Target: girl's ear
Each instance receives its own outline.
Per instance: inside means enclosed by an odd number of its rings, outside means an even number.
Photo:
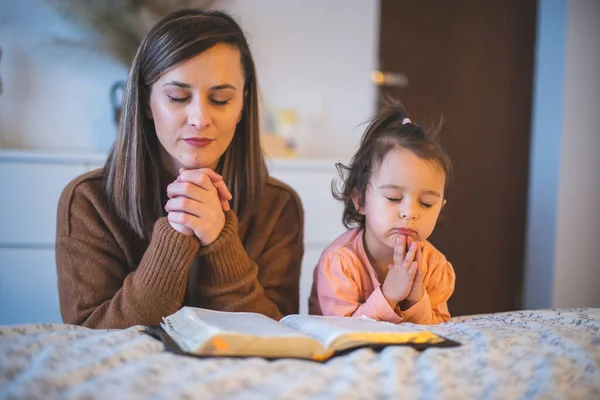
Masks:
[[[360,194],[356,188],[355,187],[352,191],[351,195],[352,201],[356,210],[357,210],[359,214],[363,215],[365,214],[364,209],[365,208],[361,205],[362,203],[361,195]]]
[[[448,200],[444,199],[442,205],[441,209],[442,207],[442,210],[445,205],[446,205],[447,201]]]

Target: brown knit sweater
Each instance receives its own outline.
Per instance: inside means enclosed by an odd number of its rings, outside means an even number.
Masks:
[[[103,187],[103,170],[96,170],[78,177],[66,186],[59,202],[57,219],[56,260],[61,313],[65,323],[82,325],[95,328],[123,328],[135,325],[157,325],[163,317],[175,312],[184,305],[229,311],[248,311],[261,313],[277,320],[284,315],[298,312],[300,267],[303,254],[303,210],[297,194],[288,186],[272,178],[268,178],[258,209],[248,223],[239,225],[234,212],[226,212],[226,224],[217,240],[206,247],[201,247],[197,238],[183,235],[171,228],[165,216],[157,220],[149,240],[140,239],[111,209]]]

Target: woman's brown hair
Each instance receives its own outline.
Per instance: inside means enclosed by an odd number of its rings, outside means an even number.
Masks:
[[[371,177],[389,151],[400,147],[409,150],[417,156],[432,163],[442,171],[445,175],[444,199],[447,199],[452,170],[450,158],[442,148],[438,140],[441,124],[433,129],[425,129],[407,119],[407,115],[399,101],[388,98],[386,103],[379,113],[371,120],[361,139],[359,148],[348,166],[338,163],[336,164],[342,183],[341,191],[337,189],[335,179],[332,183],[332,193],[335,199],[344,202],[342,222],[349,229],[356,225],[363,229],[365,225],[365,216],[359,213],[353,202],[353,195],[358,192],[360,207],[363,207],[367,188]]]
[[[164,214],[163,201],[165,195],[160,179],[164,174],[159,158],[159,144],[153,121],[148,118],[147,111],[152,85],[160,76],[177,65],[221,43],[235,46],[240,52],[241,64],[245,79],[243,111],[231,143],[221,158],[216,171],[222,175],[233,197],[230,203],[241,221],[251,216],[261,197],[267,174],[259,137],[258,98],[255,66],[248,44],[242,30],[232,17],[220,11],[181,10],[168,15],[157,22],[140,45],[134,58],[125,89],[118,133],[105,165],[105,189],[112,205],[118,214],[141,237],[149,237],[156,220]]]

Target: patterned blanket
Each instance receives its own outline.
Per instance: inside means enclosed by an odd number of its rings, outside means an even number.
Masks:
[[[0,398],[89,399],[97,398],[122,399],[168,398],[173,399],[217,398],[252,399],[256,398],[301,399],[307,398],[330,399],[388,399],[408,398],[431,399],[504,399],[543,398],[600,399],[600,309],[561,309],[512,312],[453,318],[450,322],[429,327],[434,332],[462,343],[462,347],[420,351],[405,347],[389,347],[377,352],[370,349],[360,349],[322,363],[288,359],[269,361],[259,358],[238,359],[228,358],[198,358],[178,355],[165,351],[163,344],[146,334],[141,326],[120,330],[94,330],[68,325],[42,325],[0,326]]]

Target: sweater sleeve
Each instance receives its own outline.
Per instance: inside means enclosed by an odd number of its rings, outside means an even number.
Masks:
[[[265,246],[255,261],[250,259],[238,234],[238,219],[232,211],[226,212],[226,224],[216,241],[205,247],[201,247],[198,253],[198,287],[194,291],[201,294],[203,307],[227,311],[244,311],[260,313],[277,320],[288,314],[297,313],[299,309],[299,284],[301,263],[304,250],[303,241],[303,212],[298,200],[292,197],[278,210],[272,210],[273,214],[278,215],[272,226],[263,226],[267,236]]]
[[[150,242],[138,266],[132,271],[119,243],[123,238],[110,229],[102,217],[106,210],[97,206],[97,202],[67,187],[59,203],[57,223],[56,260],[60,306],[63,322],[94,328],[123,328],[135,325],[154,325],[159,323],[162,317],[171,314],[181,307],[185,292],[189,266],[200,244],[195,238],[183,235],[172,229],[166,218],[161,218],[155,223]]]

